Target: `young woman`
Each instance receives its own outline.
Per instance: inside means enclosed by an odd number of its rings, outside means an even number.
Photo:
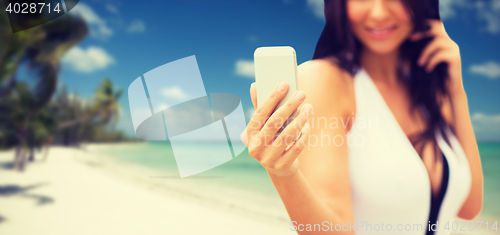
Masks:
[[[472,127],[462,80],[459,47],[449,38],[439,17],[437,0],[325,0],[326,25],[317,44],[313,59],[299,66],[299,92],[278,110],[273,109],[289,90],[286,84],[279,85],[264,103],[257,105],[255,85],[251,86],[250,92],[256,111],[242,137],[248,146],[249,154],[265,167],[283,202],[291,219],[290,229],[302,234],[385,234],[390,230],[402,234],[447,234],[458,226],[451,223],[457,217],[471,221],[481,212],[483,197],[483,178],[478,149]],[[299,107],[299,115],[278,136],[273,138],[284,122]],[[300,139],[293,141],[301,131]],[[436,231],[436,220],[439,227]]]

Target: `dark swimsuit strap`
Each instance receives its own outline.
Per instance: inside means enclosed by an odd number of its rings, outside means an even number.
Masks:
[[[443,174],[442,181],[439,193],[436,199],[433,197],[431,191],[431,208],[428,221],[431,221],[427,224],[426,231],[427,229],[426,235],[433,235],[435,231],[429,231],[429,224],[431,225],[436,224],[438,217],[439,212],[444,196],[446,192],[448,183],[449,175],[449,169],[448,164],[446,158],[443,153],[442,158],[443,156]]]

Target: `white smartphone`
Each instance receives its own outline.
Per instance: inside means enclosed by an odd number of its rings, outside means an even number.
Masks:
[[[257,105],[261,105],[269,96],[274,89],[281,83],[283,82],[287,83],[289,88],[287,94],[277,106],[275,110],[282,106],[290,98],[297,92],[298,88],[297,65],[295,49],[289,46],[277,46],[275,47],[260,47],[255,50],[254,55],[255,74],[257,94]],[[296,110],[289,118],[294,118],[297,114]]]

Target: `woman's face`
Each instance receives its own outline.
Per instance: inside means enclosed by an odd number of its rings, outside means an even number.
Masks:
[[[356,37],[366,48],[375,53],[380,54],[387,54],[396,51],[402,43],[411,33],[413,28],[410,16],[406,10],[404,5],[403,0],[347,0],[347,8],[348,18],[351,29]]]

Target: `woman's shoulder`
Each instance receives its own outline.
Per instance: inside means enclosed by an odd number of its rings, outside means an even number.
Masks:
[[[324,59],[314,59],[303,63],[298,66],[299,89],[305,92],[309,101],[307,102],[312,102],[316,112],[320,108],[325,108],[334,111],[335,113],[348,114],[350,115],[355,110],[354,87],[354,80],[351,74],[346,71],[330,60]]]
[[[329,75],[336,75],[337,78],[345,79],[352,78],[352,76],[345,70],[340,67],[334,60],[330,59],[315,59],[304,62],[297,67],[303,71],[306,71],[311,73],[315,73]]]

